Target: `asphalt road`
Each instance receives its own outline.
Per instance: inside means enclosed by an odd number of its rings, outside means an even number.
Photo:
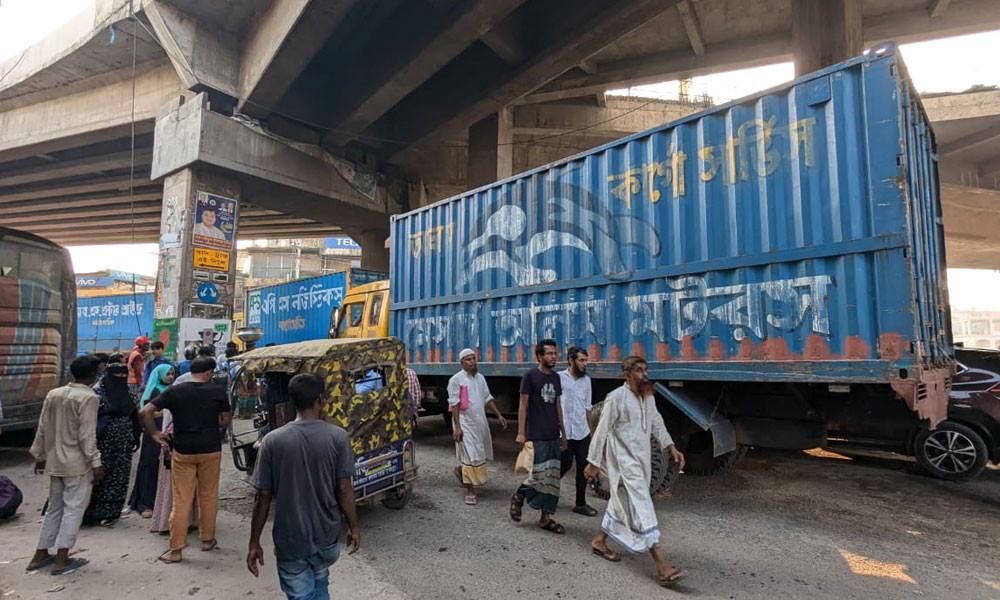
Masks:
[[[376,506],[361,509],[363,547],[358,555],[342,559],[332,570],[333,597],[356,599],[537,597],[558,599],[680,597],[733,599],[820,598],[894,599],[899,598],[1000,599],[1000,470],[991,469],[972,484],[949,484],[920,475],[907,460],[860,454],[754,452],[730,474],[708,478],[683,476],[668,499],[656,501],[667,559],[689,571],[687,577],[671,591],[657,586],[649,556],[634,555],[615,565],[590,554],[589,541],[600,521],[571,513],[573,486],[567,477],[557,519],[568,527],[566,536],[554,535],[532,526],[536,513],[526,509],[524,522],[515,525],[507,516],[508,498],[522,477],[513,474],[514,436],[494,425],[496,462],[490,465],[490,482],[479,494],[479,506],[467,507],[453,475],[454,449],[440,418],[423,418],[417,436],[420,475],[411,503],[399,512]],[[27,500],[18,519],[0,525],[0,599],[41,598],[96,598],[155,593],[161,598],[280,598],[272,560],[258,581],[246,573],[244,561],[252,493],[225,460],[219,526],[220,552],[188,552],[185,564],[168,566],[154,562],[167,540],[144,531],[145,522],[131,515],[113,528],[84,529],[77,544],[93,564],[64,580],[45,574],[26,576],[22,570],[38,533],[38,511],[44,499],[45,481],[30,475],[31,460],[22,450],[0,450],[0,470],[24,488]],[[605,503],[592,497],[591,504],[601,510]]]

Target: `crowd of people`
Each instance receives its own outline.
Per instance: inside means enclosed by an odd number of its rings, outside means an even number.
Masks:
[[[74,381],[46,396],[31,453],[36,460],[35,471],[50,476],[50,493],[37,549],[26,570],[33,571],[51,566],[54,575],[71,573],[88,563],[85,558],[68,556],[82,523],[110,526],[121,516],[133,512],[150,521],[150,531],[169,533],[169,544],[158,560],[170,564],[182,562],[190,530],[198,528],[201,551],[214,551],[223,430],[230,424],[231,409],[222,380],[228,375],[226,362],[216,363],[213,348],[190,349],[178,365],[163,357],[163,345],[140,336],[129,356],[81,355],[69,365]],[[660,551],[658,525],[649,489],[652,438],[683,467],[684,456],[677,450],[655,406],[645,360],[634,355],[622,361],[624,384],[606,397],[599,419],[594,419],[587,351],[573,346],[567,352],[568,369],[555,371],[560,355],[554,340],[541,340],[534,349],[538,365],[524,374],[520,383],[516,440],[530,456],[530,473],[510,497],[509,518],[520,523],[525,507],[539,511],[538,527],[547,532],[564,535],[567,529],[555,520],[562,477],[575,470],[575,513],[593,518],[600,513],[586,502],[587,483],[604,472],[611,496],[591,545],[592,553],[615,563],[622,557],[608,546],[609,538],[631,552],[651,552],[660,585],[673,585],[684,573],[666,562]],[[280,586],[289,598],[328,598],[329,568],[341,553],[338,541],[345,524],[352,555],[361,545],[353,492],[354,459],[347,431],[323,421],[324,381],[314,374],[293,376],[287,388],[298,418],[262,437],[252,483],[256,491],[246,567],[257,577],[263,558],[260,538],[271,507],[275,503],[274,542]],[[477,365],[476,351],[467,348],[459,353],[461,368],[446,386],[458,464],[454,471],[469,506],[477,505],[476,488],[487,484],[487,463],[494,458],[487,409],[493,412],[503,429],[509,427]],[[126,504],[133,454],[138,451],[138,466]]]

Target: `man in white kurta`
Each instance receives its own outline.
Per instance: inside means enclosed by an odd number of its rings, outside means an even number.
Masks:
[[[600,469],[606,471],[609,483],[610,497],[600,531],[592,542],[592,552],[616,563],[621,557],[606,546],[609,536],[631,552],[650,551],[658,570],[658,580],[663,586],[676,582],[683,573],[663,560],[659,547],[660,533],[649,487],[651,476],[651,436],[663,448],[668,449],[675,460],[683,467],[684,457],[676,448],[655,405],[645,360],[640,357],[627,357],[622,366],[626,382],[607,396],[590,447],[586,477],[594,478]]]
[[[451,377],[447,386],[449,407],[452,412],[454,437],[457,457],[461,465],[455,469],[456,476],[466,489],[465,503],[474,506],[477,502],[474,486],[486,484],[486,462],[493,459],[492,439],[486,414],[487,406],[495,413],[503,428],[507,429],[507,422],[497,408],[484,376],[478,372],[476,353],[469,348],[461,350],[459,357],[463,369]]]

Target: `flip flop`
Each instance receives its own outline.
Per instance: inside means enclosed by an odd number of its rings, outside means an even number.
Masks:
[[[573,507],[572,512],[583,515],[583,516],[592,517],[597,515],[598,511],[588,505],[581,506]]]
[[[29,563],[26,568],[26,573],[33,572],[50,565],[55,562],[55,555],[49,555],[44,559],[37,563]]]
[[[604,551],[592,546],[592,553],[605,559],[611,562],[620,562],[622,559],[618,553],[614,552],[609,549],[605,549]]]
[[[204,552],[207,552],[215,549],[218,545],[217,539],[213,539],[206,542],[202,542],[201,550]]]
[[[523,497],[520,497],[516,494],[511,497],[511,503],[509,511],[510,518],[516,522],[520,522],[522,517]]]
[[[73,558],[66,566],[58,569],[54,569],[51,574],[57,576],[71,574],[90,562],[84,558]]]
[[[477,503],[477,497],[474,495],[466,495],[465,498],[465,504],[470,505],[476,505]]]
[[[151,510],[146,510],[148,511],[143,511],[141,514],[141,518],[146,519],[151,519],[153,515],[153,511]]]
[[[673,573],[664,578],[657,577],[658,584],[662,587],[670,587],[679,580],[686,574],[684,570],[678,569],[674,569]]]
[[[182,561],[182,559],[173,560],[166,557],[173,551],[169,549],[163,553],[159,556],[157,560],[163,563],[168,564],[173,564],[178,563]]]
[[[556,522],[550,518],[548,522],[544,525],[539,525],[540,529],[558,534],[565,534],[566,531],[564,526]]]

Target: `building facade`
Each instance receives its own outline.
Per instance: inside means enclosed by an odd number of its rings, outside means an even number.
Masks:
[[[1000,349],[1000,311],[954,310],[952,314],[953,338],[956,343],[961,343],[966,347]]]

